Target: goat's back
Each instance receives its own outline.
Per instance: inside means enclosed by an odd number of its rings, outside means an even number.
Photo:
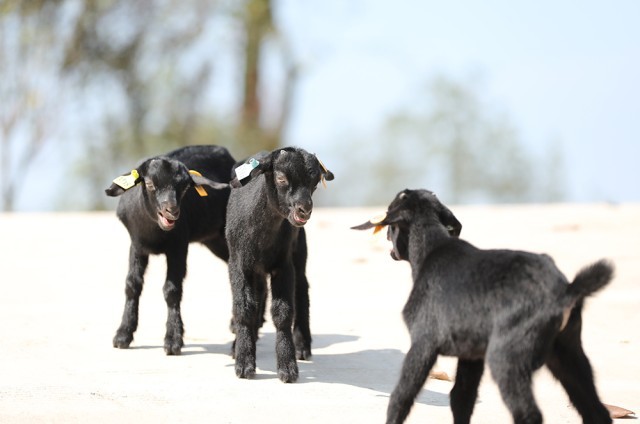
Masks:
[[[549,256],[511,250],[481,250],[462,240],[452,238],[430,253],[424,262],[404,311],[405,319],[411,331],[428,331],[442,337],[443,349],[442,354],[455,356],[482,357],[492,333],[501,327],[514,327],[533,316],[562,317],[563,295],[567,292],[568,282]]]
[[[178,240],[185,240],[189,242],[202,241],[213,238],[224,238],[227,205],[230,189],[207,190],[208,196],[200,196],[193,188],[187,191],[181,203],[181,216],[173,230],[168,232],[161,230],[153,219],[156,211],[147,211],[142,191],[143,187],[139,185],[130,189],[121,195],[116,213],[127,229],[133,241],[150,253],[163,253]],[[194,170],[211,180],[224,183],[230,182],[232,169],[235,160],[224,147],[211,145],[199,145],[182,147],[162,155],[183,162],[190,170]]]

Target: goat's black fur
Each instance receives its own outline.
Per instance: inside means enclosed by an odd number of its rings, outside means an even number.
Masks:
[[[271,312],[276,331],[276,349],[278,376],[284,382],[295,382],[299,376],[296,358],[305,359],[311,355],[310,347],[308,283],[305,276],[306,244],[302,227],[310,217],[313,205],[312,194],[322,179],[333,180],[333,174],[325,168],[314,155],[297,148],[283,148],[256,156],[260,164],[243,180],[235,179],[230,182],[233,188],[228,202],[226,235],[230,252],[229,271],[233,297],[233,315],[236,337],[234,348],[236,375],[241,378],[252,378],[255,374],[256,366],[255,359],[257,331],[262,319],[260,311],[263,294],[267,287],[267,277],[270,277],[271,295]]]
[[[387,413],[387,423],[400,423],[405,420],[413,403],[438,355],[459,357],[455,383],[450,395],[451,405],[455,423],[468,423],[474,408],[478,387],[486,361],[515,423],[542,423],[542,416],[534,400],[532,389],[532,373],[545,364],[562,385],[585,423],[611,423],[609,413],[598,398],[590,365],[581,345],[581,311],[584,298],[605,286],[612,278],[613,266],[603,260],[581,270],[570,285],[549,256],[510,250],[481,250],[458,238],[461,226],[450,210],[440,203],[436,196],[425,190],[405,190],[397,195],[390,205],[385,218],[353,227],[359,229],[388,226],[388,237],[393,243],[392,257],[397,260],[406,260],[411,264],[414,286],[403,311],[403,315],[411,336],[411,346],[404,361],[399,381],[391,396]]]
[[[144,275],[150,254],[165,254],[167,261],[167,274],[163,290],[168,309],[164,347],[166,355],[179,355],[183,346],[183,324],[180,312],[183,279],[186,275],[188,244],[192,242],[201,242],[217,256],[227,262],[229,255],[224,233],[227,203],[230,190],[228,184],[235,161],[225,148],[216,146],[189,146],[143,161],[136,169],[139,176],[135,186],[126,190],[114,183],[105,192],[110,196],[121,196],[117,208],[117,215],[129,232],[131,243],[129,254],[129,269],[126,280],[126,301],[121,323],[113,340],[114,348],[128,348],[138,324],[138,307],[144,281]],[[210,186],[207,196],[203,197],[192,187],[200,185]],[[198,171],[202,176],[189,174],[189,170]]]

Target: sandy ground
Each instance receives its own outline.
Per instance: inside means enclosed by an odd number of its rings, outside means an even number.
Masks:
[[[140,307],[140,324],[130,350],[115,350],[110,343],[122,312],[129,237],[113,213],[81,214],[0,214],[0,263],[2,286],[0,297],[0,423],[82,422],[349,423],[384,422],[386,406],[409,342],[400,314],[411,285],[409,264],[390,260],[385,237],[347,229],[385,209],[316,209],[308,227],[312,330],[314,339],[312,361],[301,361],[299,383],[283,385],[275,374],[274,329],[270,321],[265,324],[258,345],[258,373],[255,380],[237,380],[229,354],[232,338],[228,328],[231,300],[226,265],[200,246],[192,245],[182,307],[186,330],[185,346],[182,357],[166,357],[162,349],[166,311],[161,290],[165,268],[163,257],[152,258]],[[606,256],[617,266],[616,280],[606,289],[588,301],[584,314],[584,345],[593,365],[602,401],[640,411],[640,205],[553,205],[543,206],[451,207],[463,225],[462,237],[481,247],[514,248],[549,253],[570,279],[582,265]],[[408,423],[452,423],[448,396],[452,382],[429,379],[410,414]],[[579,419],[561,388],[543,369],[535,377],[536,396],[547,423],[578,423]],[[511,422],[488,371],[483,380],[472,422],[478,424]],[[455,362],[450,358],[441,358],[436,367],[453,376]]]

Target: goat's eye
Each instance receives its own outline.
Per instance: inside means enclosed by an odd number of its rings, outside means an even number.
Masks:
[[[150,180],[145,180],[145,185],[148,191],[155,191],[155,187],[154,183]]]

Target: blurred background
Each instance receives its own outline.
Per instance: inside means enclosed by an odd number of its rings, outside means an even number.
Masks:
[[[445,203],[640,202],[640,2],[634,0],[567,2],[455,1],[399,0],[0,0],[0,211],[100,210],[114,208],[115,200],[105,197],[104,190],[115,176],[130,171],[140,159],[188,144],[219,144],[227,147],[236,158],[286,145],[296,145],[316,153],[337,176],[327,190],[318,190],[317,204],[327,206],[386,205],[400,189],[424,187],[435,191]]]

